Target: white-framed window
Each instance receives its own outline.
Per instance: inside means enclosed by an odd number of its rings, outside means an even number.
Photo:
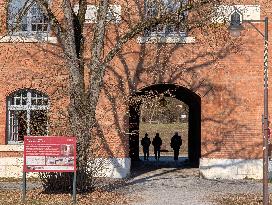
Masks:
[[[22,89],[11,94],[7,99],[7,138],[8,144],[13,144],[22,143],[25,135],[37,136],[48,135],[48,120],[47,116],[49,108],[49,101],[48,96],[38,91],[30,89]]]
[[[10,0],[8,6],[8,28],[9,32],[13,35],[20,35],[33,36],[38,35],[47,36],[49,32],[50,27],[49,23],[49,19],[46,14],[44,14],[42,10],[37,3],[33,0]]]
[[[187,4],[187,0],[145,0],[145,14],[146,18],[155,17],[166,14],[174,15],[174,18],[176,18],[176,22],[174,23],[168,23],[160,24],[153,26],[145,31],[145,36],[179,36],[184,37],[182,36],[187,36],[186,27],[184,22],[187,18],[188,14],[188,12],[184,12],[178,13],[179,9],[183,6]]]
[[[116,23],[117,24],[121,22],[121,5],[115,4],[110,4],[109,7],[109,9],[107,13],[107,20],[110,22]],[[95,23],[97,22],[97,18],[98,6],[94,5],[87,5],[87,8],[85,16],[85,23]],[[79,9],[79,5],[77,4],[75,4],[74,7],[74,11],[77,15]]]

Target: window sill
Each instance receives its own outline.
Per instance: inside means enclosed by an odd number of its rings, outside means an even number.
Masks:
[[[21,142],[21,144],[5,145],[0,145],[0,152],[23,152],[24,150],[24,146]]]
[[[57,42],[57,38],[55,37],[44,37],[28,36],[29,37],[12,35],[10,36],[0,36],[0,43],[49,43],[56,44]]]
[[[137,38],[137,42],[141,44],[146,43],[173,43],[171,44],[177,43],[184,44],[195,43],[195,37],[189,37],[171,36],[167,37],[155,36],[150,36],[146,37],[139,37]]]

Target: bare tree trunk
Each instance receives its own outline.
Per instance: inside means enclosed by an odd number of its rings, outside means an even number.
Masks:
[[[67,34],[63,44],[68,66],[70,69],[70,96],[69,115],[70,127],[73,135],[77,137],[77,175],[78,179],[77,188],[83,192],[89,190],[92,183],[92,176],[89,172],[91,163],[90,162],[91,154],[90,152],[91,128],[93,121],[90,116],[94,116],[95,115],[90,115],[89,100],[85,92],[84,75],[84,71],[83,50],[84,40],[82,35],[83,31],[83,26],[84,21],[80,18],[82,15],[85,16],[85,13],[79,13],[79,17],[73,16],[72,9],[69,1],[67,7],[67,11],[65,13],[66,19],[67,17],[68,26],[66,34]]]
[[[91,125],[94,125],[95,117],[95,109],[89,106],[90,97],[85,93],[84,74],[84,64],[83,55],[84,49],[83,28],[84,20],[86,9],[86,1],[81,1],[81,9],[77,17],[73,12],[71,4],[69,0],[64,0],[63,3],[65,22],[65,28],[58,33],[58,37],[63,48],[64,52],[64,58],[70,75],[69,90],[70,102],[68,111],[70,128],[73,135],[77,137],[77,188],[79,192],[84,192],[92,188],[92,173],[90,173],[90,159],[92,159],[90,151],[91,129]],[[61,173],[63,174],[49,174],[49,177],[44,177],[47,181],[48,190],[52,191],[53,188],[67,191],[72,187],[72,179],[70,174]],[[52,184],[56,184],[56,179],[63,186],[55,186]],[[65,181],[64,185],[62,181]],[[59,191],[61,190],[54,190]]]

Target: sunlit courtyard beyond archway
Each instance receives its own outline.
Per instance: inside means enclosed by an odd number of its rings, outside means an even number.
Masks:
[[[140,108],[139,136],[140,137],[139,144],[139,148],[140,150],[139,155],[141,160],[144,160],[143,146],[141,145],[141,141],[147,133],[151,141],[152,142],[157,132],[162,140],[160,156],[160,161],[173,161],[174,153],[173,149],[170,144],[171,144],[171,139],[176,132],[180,135],[182,140],[182,144],[179,151],[179,161],[188,161],[188,120],[189,108],[186,104],[179,100],[175,98],[171,97],[159,97],[148,100],[144,100]],[[149,151],[149,156],[148,161],[155,161],[154,152],[154,147],[151,143]]]

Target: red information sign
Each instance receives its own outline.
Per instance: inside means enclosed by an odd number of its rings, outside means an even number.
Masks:
[[[24,172],[76,172],[76,137],[50,136],[24,136]]]

